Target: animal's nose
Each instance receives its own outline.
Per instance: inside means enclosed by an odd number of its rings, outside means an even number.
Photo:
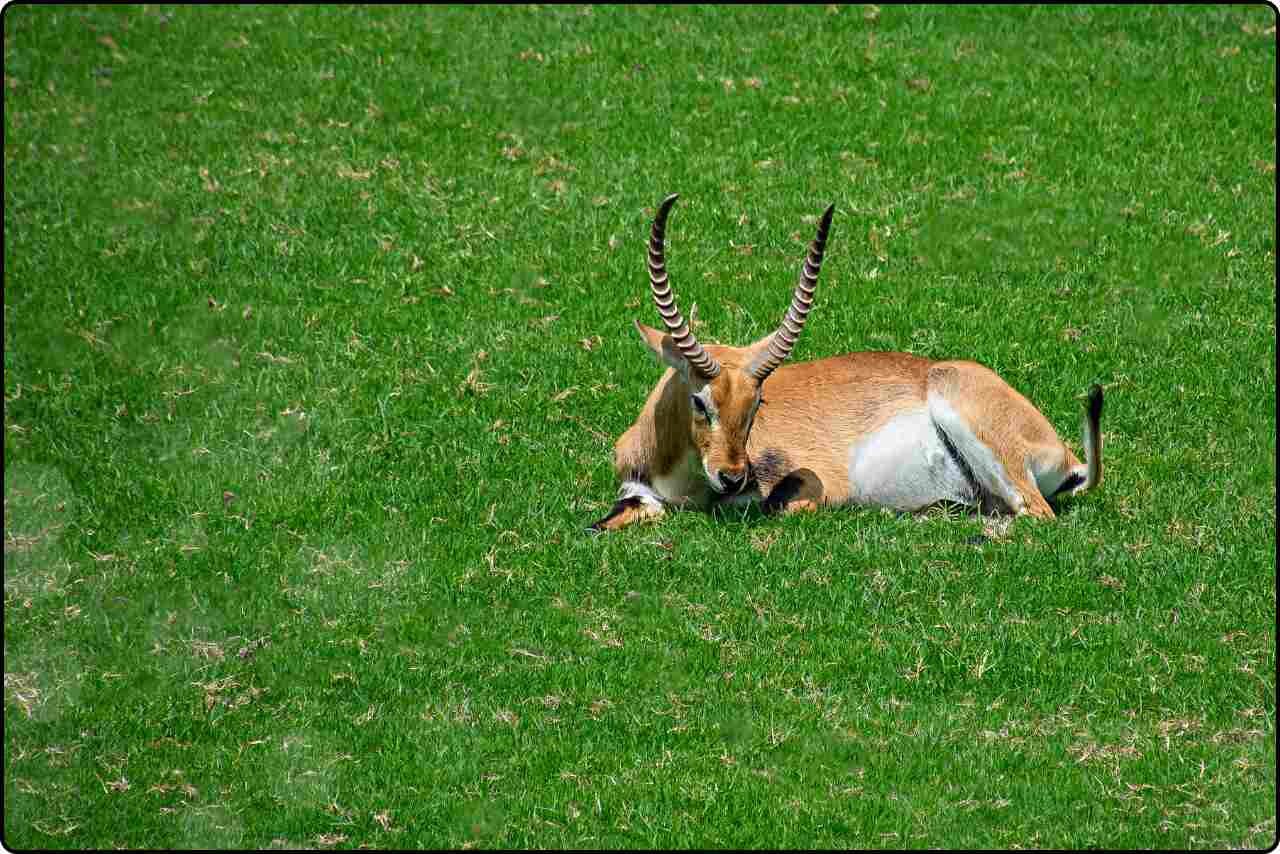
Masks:
[[[746,480],[746,472],[745,469],[737,474],[726,471],[720,471],[720,478],[727,490],[736,493],[742,490]]]

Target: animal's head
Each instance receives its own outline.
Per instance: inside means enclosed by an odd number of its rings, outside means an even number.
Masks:
[[[694,336],[675,303],[666,272],[664,246],[666,219],[678,196],[674,194],[663,200],[652,225],[648,262],[652,294],[667,331],[650,328],[636,321],[635,326],[648,346],[664,363],[675,369],[684,386],[674,416],[688,422],[690,438],[697,450],[710,487],[718,493],[737,494],[750,480],[747,444],[766,379],[789,356],[811,308],[834,207],[826,209],[807,255],[790,306],[778,330],[745,347],[710,345],[704,348]]]

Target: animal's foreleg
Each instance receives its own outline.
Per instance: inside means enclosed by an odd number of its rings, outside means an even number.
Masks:
[[[595,532],[618,530],[640,521],[658,519],[666,513],[665,505],[653,490],[645,484],[630,482],[623,485],[621,496],[615,503],[607,515],[590,526],[588,530]]]
[[[824,488],[822,483],[815,473],[808,469],[796,469],[773,486],[763,504],[763,510],[767,513],[787,513],[816,510],[823,498]]]

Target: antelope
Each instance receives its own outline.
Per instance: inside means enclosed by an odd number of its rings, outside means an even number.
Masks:
[[[826,208],[802,266],[789,309],[777,330],[745,347],[699,343],[677,307],[666,269],[664,231],[677,194],[663,200],[653,221],[648,246],[649,287],[666,332],[633,321],[644,343],[667,367],[636,420],[615,443],[613,465],[621,483],[618,501],[589,531],[617,530],[641,520],[661,518],[668,509],[759,502],[766,513],[812,510],[821,505],[862,504],[913,512],[944,502],[975,508],[981,513],[1056,518],[1048,500],[1097,488],[1102,480],[1100,417],[1103,405],[1102,387],[1092,385],[1082,419],[1084,463],[1059,439],[1053,426],[1031,402],[988,368],[967,360],[936,361],[900,352],[859,352],[785,366],[812,307],[835,205]]]

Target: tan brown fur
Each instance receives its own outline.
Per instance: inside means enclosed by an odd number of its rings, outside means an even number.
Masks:
[[[860,352],[797,364],[783,364],[811,306],[832,209],[825,214],[782,328],[746,347],[698,343],[680,314],[666,279],[662,234],[674,196],[667,198],[655,221],[649,251],[654,296],[669,333],[634,323],[643,341],[668,369],[648,397],[638,419],[615,443],[614,467],[625,488],[612,513],[592,528],[610,530],[662,515],[665,507],[762,500],[766,509],[785,512],[853,502],[890,504],[931,495],[933,466],[944,466],[938,500],[962,500],[985,509],[1050,519],[1056,516],[1047,499],[1065,489],[1073,493],[1098,486],[1101,478],[1101,387],[1093,387],[1085,423],[1087,443],[1092,449],[1088,467],[1059,439],[1051,423],[1023,396],[991,370],[973,361],[936,361],[896,352]],[[849,480],[858,454],[866,454],[881,491]],[[928,461],[913,456],[917,433]],[[907,467],[899,484],[898,459]],[[970,493],[955,485],[971,484]]]
[[[993,451],[1026,505],[1015,512],[1051,519],[1055,514],[1026,470],[1028,458],[1045,469],[1070,470],[1082,465],[1074,452],[1059,440],[1051,423],[1023,396],[985,366],[969,361],[936,362],[904,353],[864,352],[779,367],[762,385],[763,400],[745,442],[741,429],[711,431],[692,425],[688,397],[691,387],[675,369],[669,369],[650,395],[638,420],[615,444],[615,470],[622,480],[645,468],[651,483],[662,479],[693,450],[709,465],[735,467],[744,459],[757,460],[772,449],[786,455],[788,471],[760,472],[754,497],[765,498],[790,470],[808,469],[820,484],[820,497],[789,501],[784,510],[850,502],[849,446],[882,427],[905,408],[924,406],[931,391],[943,396],[971,426],[977,439]],[[733,348],[708,344],[705,349],[726,368],[713,384],[721,422],[740,424],[754,400],[754,389],[736,371],[753,348]],[[697,488],[679,496],[663,496],[673,505],[705,505],[717,496],[703,482]]]
[[[822,483],[824,503],[846,503],[850,497],[848,474],[848,444],[844,440],[867,434],[883,426],[907,402],[922,399],[929,362],[908,354],[885,352],[869,352],[832,357],[812,362],[781,366],[763,385],[764,399],[748,448],[749,455],[759,455],[769,448],[784,448],[794,468],[809,468]],[[767,495],[776,481],[761,484],[761,492]]]
[[[971,361],[936,363],[929,371],[929,386],[943,395],[972,427],[979,441],[994,451],[1013,481],[1016,490],[1026,503],[1023,513],[1042,518],[1054,518],[1054,513],[1034,482],[1025,474],[1029,457],[1042,468],[1065,470],[1078,466],[1080,462],[1073,452],[1059,440],[1051,423],[1021,394],[1012,388],[990,369]]]

